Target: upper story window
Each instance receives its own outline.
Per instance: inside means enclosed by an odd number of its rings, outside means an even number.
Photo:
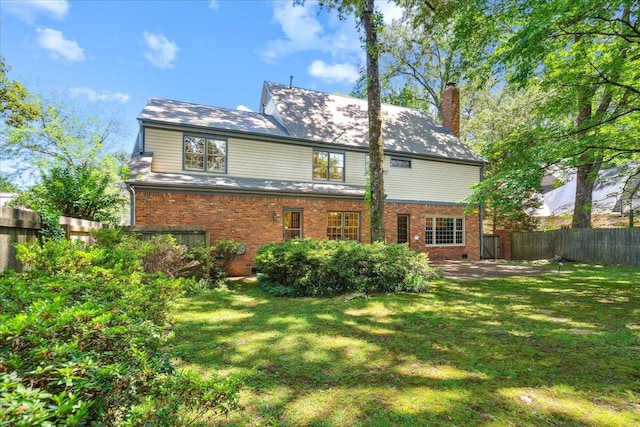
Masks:
[[[434,217],[426,217],[425,238],[426,245],[431,246],[451,245],[458,246],[464,245],[464,217]]]
[[[345,157],[344,152],[340,152],[317,150],[313,150],[313,179],[335,181],[344,181]]]
[[[226,173],[227,155],[227,141],[223,139],[215,137],[191,135],[184,135],[183,139],[184,169],[211,172],[217,172]]]
[[[407,168],[411,168],[411,163],[412,163],[410,159],[402,158],[391,158],[390,161],[390,166],[392,167]]]

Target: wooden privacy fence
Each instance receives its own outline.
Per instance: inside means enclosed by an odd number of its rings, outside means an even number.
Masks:
[[[0,207],[0,271],[9,270],[22,271],[22,265],[16,260],[16,250],[14,245],[17,243],[24,243],[36,240],[41,226],[41,221],[39,215],[32,211],[17,209],[10,207]]]
[[[65,232],[66,238],[70,240],[78,240],[82,241],[86,244],[91,244],[95,242],[95,239],[90,235],[91,231],[103,228],[103,224],[99,222],[80,219],[67,217],[60,217],[59,222]]]
[[[640,229],[606,228],[608,229],[567,229],[544,232],[513,232],[512,237],[512,259],[532,260],[539,259],[549,259],[557,255],[561,256],[569,260],[592,263],[633,265],[640,266]]]
[[[198,246],[209,247],[209,231],[200,226],[132,226],[123,228],[128,232],[135,233],[141,240],[148,240],[157,235],[163,235],[170,234],[176,239],[176,243],[192,248]]]

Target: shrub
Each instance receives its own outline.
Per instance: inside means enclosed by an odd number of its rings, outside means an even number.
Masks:
[[[220,269],[228,276],[231,264],[241,255],[241,249],[244,245],[240,242],[232,240],[220,240],[211,248],[211,252],[214,254],[218,269]]]
[[[162,348],[169,336],[169,310],[171,302],[196,282],[186,279],[173,279],[160,272],[146,272],[143,260],[148,253],[171,252],[170,242],[141,242],[130,236],[107,230],[95,246],[85,247],[78,243],[45,241],[41,243],[18,246],[20,255],[34,269],[19,275],[11,272],[0,274],[0,388],[0,425],[185,425],[194,420],[183,419],[195,407],[220,413],[235,405],[238,384],[233,381],[214,378],[206,381],[175,370]]]
[[[287,242],[275,242],[258,248],[255,264],[261,273],[259,281],[262,287],[273,295],[280,296],[331,296],[351,292],[394,292],[398,291],[419,292],[426,291],[429,279],[441,276],[439,270],[429,267],[427,255],[413,251],[407,245],[375,243],[369,245],[348,241],[295,239]]]

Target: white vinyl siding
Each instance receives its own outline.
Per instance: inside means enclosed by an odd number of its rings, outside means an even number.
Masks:
[[[144,137],[145,139],[145,152],[153,152],[153,156],[152,171],[159,172],[183,172],[183,155],[182,151],[183,145],[183,133],[180,132],[146,128]]]
[[[479,181],[479,166],[472,166],[411,158],[411,168],[390,167],[390,158],[387,154],[385,158],[385,190],[388,200],[395,200],[458,203],[471,193],[470,186]],[[299,182],[313,182],[313,148],[294,145],[242,139],[228,137],[227,142],[227,176],[281,180]],[[152,171],[157,172],[192,173],[201,173],[183,170],[183,136],[186,132],[146,128],[145,133],[145,151],[153,153]],[[365,186],[365,152],[346,152],[344,165],[345,181],[340,184]]]
[[[390,167],[389,157],[385,156],[385,166],[384,185],[388,200],[425,201],[451,203],[458,203],[471,194],[471,186],[479,181],[480,168],[476,166],[465,165],[425,160],[412,158],[411,168]]]
[[[227,168],[226,175],[236,177],[258,178],[304,182],[312,182],[312,148],[299,146],[233,138],[227,138]],[[145,133],[145,151],[153,153],[152,171],[156,172],[181,173],[200,173],[196,171],[184,171],[183,166],[183,156],[182,149],[184,132],[146,128]]]
[[[238,177],[258,178],[304,182],[312,182],[312,149],[308,147],[303,147],[292,145],[236,139],[230,138],[228,148],[228,175]]]

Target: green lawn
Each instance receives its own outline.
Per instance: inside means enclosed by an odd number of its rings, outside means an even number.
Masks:
[[[320,299],[308,298],[292,299],[274,298],[263,292],[254,281],[231,282],[225,287],[197,297],[182,299],[175,310],[175,337],[170,345],[179,366],[201,373],[237,374],[243,378],[242,409],[209,422],[215,425],[344,426],[426,425],[485,426],[640,426],[640,268],[571,265],[572,272],[467,282],[437,281],[427,294],[388,294],[345,302],[343,297]]]

